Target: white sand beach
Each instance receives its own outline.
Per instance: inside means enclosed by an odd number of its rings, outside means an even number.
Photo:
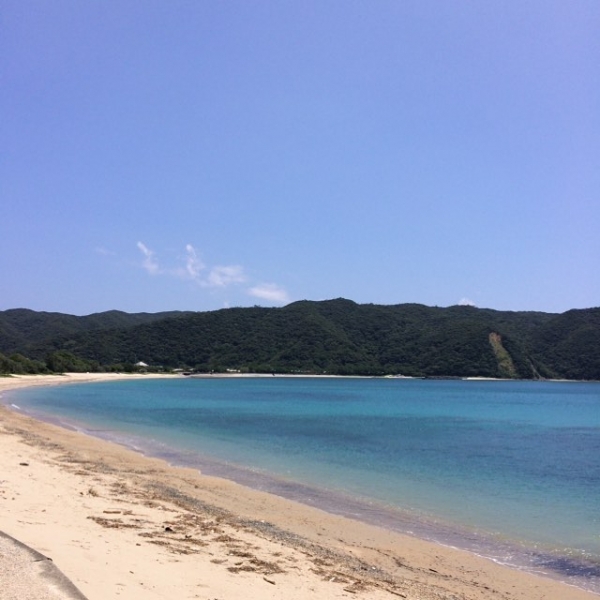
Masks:
[[[377,528],[188,469],[173,467],[161,460],[146,457],[126,448],[36,420],[4,406],[0,407],[0,530],[49,557],[89,600],[191,599],[230,600],[253,598],[294,600],[344,598],[434,600],[590,600],[599,596],[547,578],[515,570],[465,552]],[[60,376],[29,376],[0,378],[0,392],[30,385],[52,385],[154,375],[79,374]]]

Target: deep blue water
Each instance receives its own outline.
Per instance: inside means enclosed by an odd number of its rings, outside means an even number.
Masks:
[[[274,378],[224,379],[219,378],[127,381],[30,389],[4,395],[25,410],[61,420],[96,435],[126,443],[179,464],[185,464],[267,490],[402,531],[467,548],[519,566],[556,573],[562,578],[600,592],[600,383],[580,383],[400,380],[396,379],[296,379]]]

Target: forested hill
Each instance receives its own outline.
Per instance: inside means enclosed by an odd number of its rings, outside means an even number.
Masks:
[[[17,352],[35,343],[48,340],[61,339],[84,332],[97,330],[127,328],[137,325],[180,315],[193,314],[176,311],[157,313],[136,313],[132,314],[115,310],[83,316],[77,316],[59,313],[41,312],[21,308],[8,310],[0,312],[0,352],[7,353]]]
[[[130,315],[116,311],[83,317],[20,310],[0,312],[0,353],[14,362],[15,352],[53,370],[129,368],[140,360],[156,368],[182,368],[201,371],[239,370],[246,372],[312,373],[379,375],[394,374],[421,376],[600,379],[600,308],[573,310],[558,315],[538,312],[507,312],[464,306],[441,308],[412,304],[388,306],[360,305],[348,300],[296,302],[282,308],[236,308],[200,313],[167,313]]]

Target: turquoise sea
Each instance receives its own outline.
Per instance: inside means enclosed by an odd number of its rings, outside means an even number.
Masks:
[[[600,593],[600,383],[468,381],[336,378],[205,378],[125,381],[29,389],[4,394],[3,402],[40,417],[165,458],[174,464],[187,465],[261,489],[396,530],[470,550],[514,566],[544,573]]]

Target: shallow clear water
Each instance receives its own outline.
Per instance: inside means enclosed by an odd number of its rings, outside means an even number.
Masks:
[[[467,548],[522,567],[554,572],[574,583],[600,592],[600,383],[572,383],[402,380],[394,379],[296,379],[272,377],[251,379],[188,379],[129,381],[29,389],[13,393],[8,398],[23,409],[66,421],[96,435],[126,443],[179,464],[187,464],[267,490],[402,531]]]

